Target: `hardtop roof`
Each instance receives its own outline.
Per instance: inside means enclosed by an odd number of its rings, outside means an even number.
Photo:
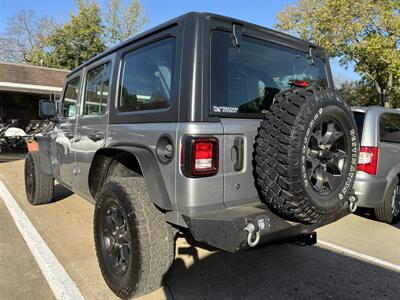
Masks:
[[[317,48],[322,50],[323,49],[313,43],[293,36],[285,33],[281,32],[259,25],[241,20],[225,16],[212,13],[204,12],[203,13],[197,12],[189,12],[165,22],[159,25],[130,38],[123,42],[108,49],[85,62],[76,68],[67,75],[68,77],[77,72],[81,69],[95,61],[114,52],[123,47],[127,45],[140,40],[151,35],[161,31],[179,24],[183,24],[188,18],[194,18],[206,20],[207,19],[221,20],[226,21],[232,23],[243,25],[244,27],[253,28],[293,41],[293,42],[306,44],[309,46]]]

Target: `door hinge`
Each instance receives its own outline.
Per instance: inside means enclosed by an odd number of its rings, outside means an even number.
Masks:
[[[242,26],[238,24],[233,24],[232,27],[233,40],[235,47],[239,47],[241,46],[242,36]]]

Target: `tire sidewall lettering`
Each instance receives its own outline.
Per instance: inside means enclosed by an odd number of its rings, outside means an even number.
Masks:
[[[311,120],[306,130],[306,132],[303,140],[302,153],[302,157],[301,159],[302,163],[301,170],[302,176],[302,180],[306,188],[309,186],[309,182],[307,177],[306,166],[306,162],[305,160],[309,137],[314,126],[314,125],[318,120],[322,114],[323,113],[323,109],[322,107],[318,109],[318,110],[314,115]]]
[[[342,184],[339,191],[337,192],[335,197],[337,197],[340,202],[344,201],[352,189],[355,180],[357,168],[359,143],[356,129],[352,125],[349,131],[348,129],[348,134],[350,138],[350,142],[349,145],[351,149],[351,156],[347,163],[346,170],[346,180]],[[306,158],[308,146],[309,139],[315,124],[318,122],[324,110],[328,105],[325,104],[324,107],[320,107],[316,113],[312,116],[311,120],[306,128],[302,144],[301,159],[301,178],[304,185],[306,189],[313,189],[308,179],[306,168]],[[334,106],[338,106],[344,109],[349,109],[347,105],[343,105],[343,102],[340,97],[333,98],[342,105],[338,105],[338,103],[334,103]]]

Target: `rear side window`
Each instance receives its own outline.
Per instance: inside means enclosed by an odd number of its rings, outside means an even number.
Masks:
[[[327,83],[325,64],[321,58],[315,56],[313,66],[308,62],[307,53],[250,37],[243,37],[240,47],[234,47],[229,33],[220,31],[213,31],[211,38],[211,113],[263,113],[272,104],[274,96],[279,92],[289,89],[291,81],[298,80],[307,81],[311,86],[318,85],[326,87]]]
[[[109,90],[110,74],[110,63],[107,63],[88,71],[87,76],[84,102],[83,115],[100,116],[104,115],[107,111],[107,102]]]
[[[127,54],[123,57],[122,68],[122,77],[119,95],[119,110],[123,112],[149,110],[166,108],[170,106],[171,100],[172,81],[175,52],[175,39],[169,38],[133,51]]]
[[[78,76],[67,83],[65,90],[64,98],[63,103],[63,108],[62,113],[63,117],[71,118],[75,118],[76,114],[76,108],[78,100],[80,85],[80,77]]]
[[[356,124],[358,131],[359,139],[361,142],[362,137],[364,121],[365,117],[365,113],[361,112],[353,112]]]
[[[400,116],[399,114],[391,113],[385,113],[381,115],[380,120],[380,141],[385,142],[389,142],[400,143]]]

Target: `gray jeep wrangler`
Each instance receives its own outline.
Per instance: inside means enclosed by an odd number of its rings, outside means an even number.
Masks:
[[[69,74],[60,103],[41,101],[40,114],[54,121],[54,127],[38,137],[39,151],[29,153],[26,159],[25,174],[27,198],[34,205],[52,202],[54,180],[95,204],[94,236],[99,265],[105,280],[115,294],[124,298],[143,295],[159,287],[174,258],[174,232],[184,231],[196,240],[227,251],[234,252],[279,240],[313,235],[314,230],[347,214],[355,177],[359,144],[356,126],[351,112],[345,101],[335,93],[328,59],[321,48],[308,42],[246,22],[208,13],[188,13],[141,34],[91,59]]]

